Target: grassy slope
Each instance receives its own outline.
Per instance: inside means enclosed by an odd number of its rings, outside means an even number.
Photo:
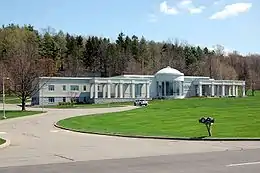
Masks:
[[[206,99],[195,98],[182,100],[175,100],[159,101],[153,102],[149,107],[123,112],[105,114],[104,116],[85,116],[70,118],[66,120],[62,120],[58,124],[75,129],[98,132],[144,135],[173,136],[198,137],[208,135],[204,125],[198,123],[198,119],[203,116],[211,116],[215,118],[216,122],[213,126],[213,137],[260,137],[260,97],[256,95],[255,97],[239,98]]]

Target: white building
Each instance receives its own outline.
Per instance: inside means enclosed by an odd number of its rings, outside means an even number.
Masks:
[[[235,97],[240,96],[245,96],[245,81],[231,80],[215,80],[208,77],[194,76],[184,76],[184,74],[177,70],[170,67],[166,67],[157,72],[155,75],[125,75],[106,78],[98,77],[40,77],[39,91],[36,95],[32,97],[32,105],[41,105],[57,104],[60,102],[69,102],[73,99],[75,99],[79,102],[90,103],[97,103],[120,102],[132,101],[138,98],[150,99],[163,98],[174,98],[179,99],[196,96],[200,97],[204,96],[215,97],[224,97],[231,96]]]

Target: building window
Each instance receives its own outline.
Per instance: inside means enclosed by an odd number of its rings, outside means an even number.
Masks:
[[[71,91],[79,91],[79,86],[77,85],[71,85],[70,88]]]
[[[49,91],[54,91],[54,85],[49,85],[48,88]]]
[[[84,85],[83,88],[84,91],[86,91],[86,85]]]
[[[63,91],[66,91],[66,85],[63,85]]]
[[[98,84],[98,91],[100,91],[100,86]]]
[[[66,97],[63,97],[63,102],[66,102]]]
[[[50,103],[54,103],[54,97],[49,97],[48,100]]]

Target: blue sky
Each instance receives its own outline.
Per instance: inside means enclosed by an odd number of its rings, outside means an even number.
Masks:
[[[46,0],[42,1],[38,0],[7,0],[1,2],[0,20],[0,24],[7,24],[11,23],[22,24],[32,24],[38,29],[46,28],[49,26],[53,28],[74,34],[105,36],[115,39],[120,31],[130,35],[144,36],[148,39],[158,41],[173,39],[177,39],[186,41],[191,44],[193,44],[212,47],[217,44],[223,45],[228,50],[236,50],[242,53],[253,53],[260,52],[260,33],[260,22],[256,19],[260,17],[260,0],[165,0],[128,0],[130,1],[122,0]]]

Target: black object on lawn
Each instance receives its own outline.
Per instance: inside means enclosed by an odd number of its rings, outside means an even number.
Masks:
[[[209,137],[210,136],[212,136],[212,129],[211,129],[213,124],[215,123],[215,119],[211,117],[202,117],[199,119],[199,123],[205,124],[205,125],[207,129]]]

